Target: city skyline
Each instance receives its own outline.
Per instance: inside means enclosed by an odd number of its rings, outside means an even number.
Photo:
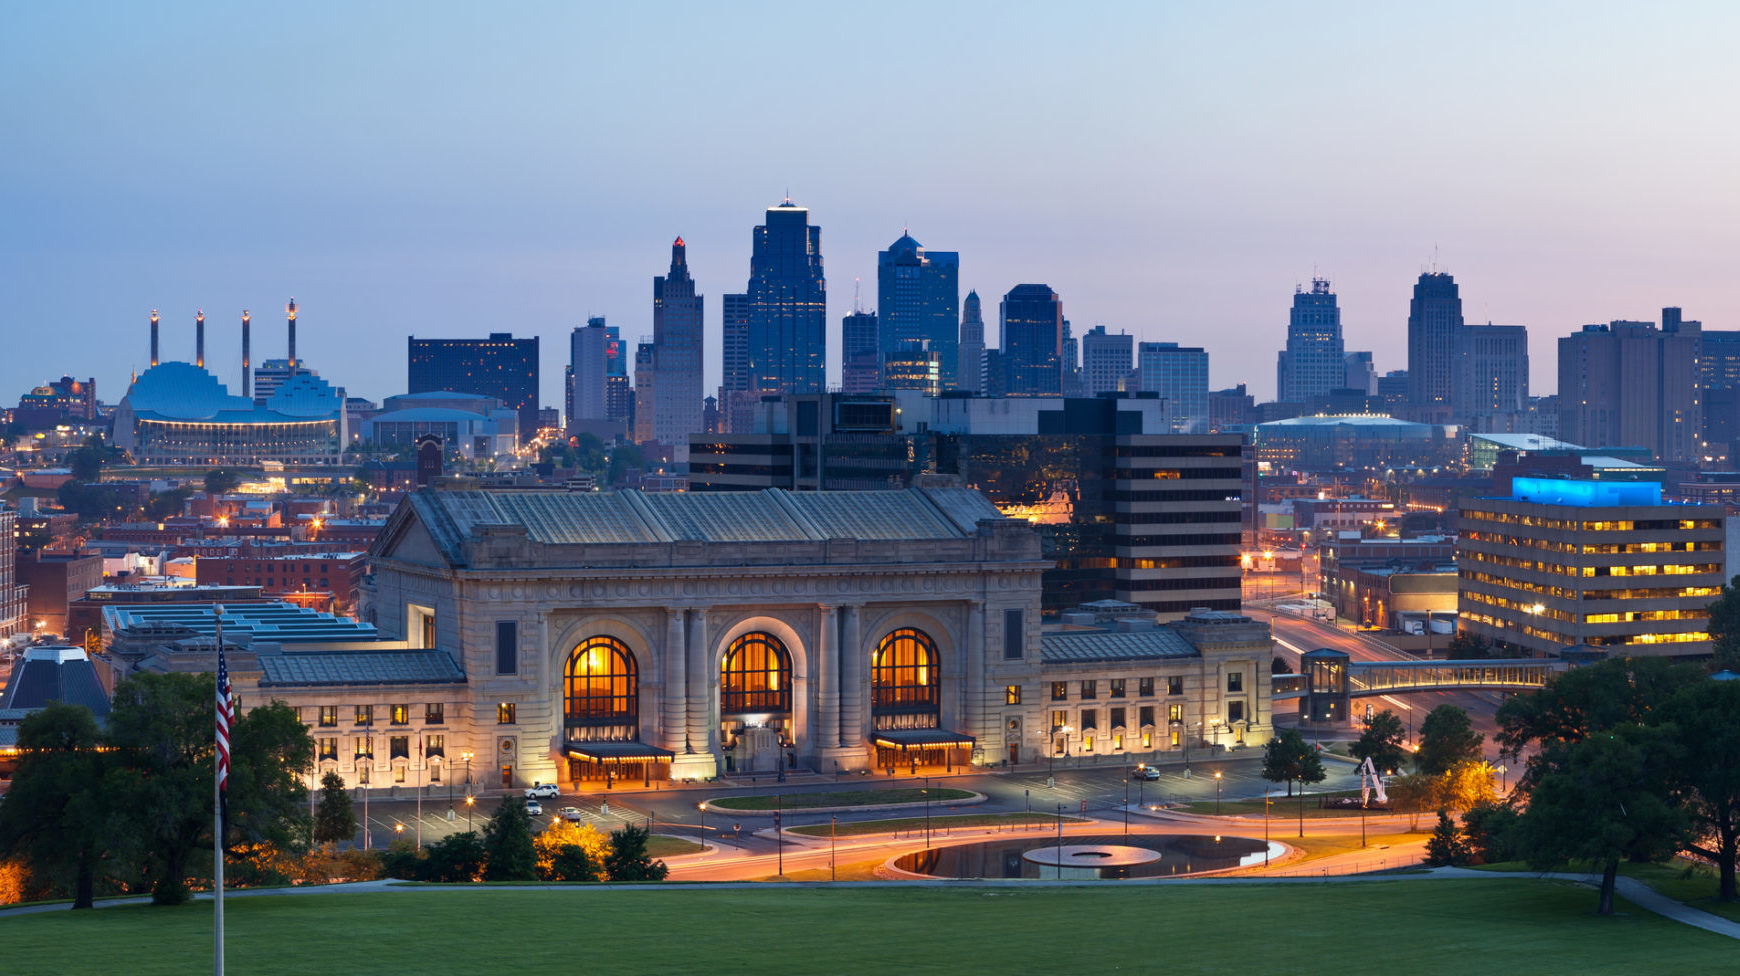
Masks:
[[[1702,122],[1735,92],[1708,16],[1639,23],[1619,12],[1579,11],[1576,44],[1562,43],[1563,13],[1473,6],[1451,19],[1420,11],[1337,9],[1256,31],[1232,13],[1131,10],[1076,19],[1030,7],[990,21],[969,11],[942,12],[924,34],[894,33],[903,18],[854,25],[860,55],[818,59],[816,83],[798,92],[757,64],[756,18],[711,11],[669,31],[645,13],[548,11],[548,31],[442,17],[409,32],[389,14],[275,14],[270,22],[183,18],[116,7],[93,19],[62,10],[16,10],[0,77],[31,96],[4,109],[9,130],[33,150],[0,162],[7,226],[0,284],[11,329],[42,328],[31,358],[0,363],[0,381],[21,392],[63,373],[94,376],[112,403],[147,360],[142,324],[153,306],[163,314],[165,358],[192,359],[194,309],[208,313],[207,362],[237,390],[241,309],[274,309],[293,293],[304,303],[300,358],[333,382],[374,400],[397,391],[368,369],[408,335],[469,338],[507,329],[558,349],[589,315],[607,315],[631,346],[653,330],[643,284],[681,233],[711,320],[746,275],[746,230],[787,191],[829,231],[829,384],[839,384],[838,337],[850,279],[874,280],[877,253],[904,228],[961,254],[960,288],[998,297],[1020,282],[1046,282],[1066,301],[1077,336],[1100,324],[1143,340],[1205,345],[1215,389],[1244,381],[1265,400],[1294,285],[1320,275],[1335,283],[1348,349],[1373,349],[1378,372],[1404,368],[1408,291],[1434,257],[1460,284],[1467,322],[1527,325],[1536,394],[1553,392],[1555,341],[1589,323],[1650,318],[1671,305],[1719,330],[1740,319],[1724,270],[1740,239],[1723,176],[1740,156],[1734,134]],[[686,136],[730,165],[687,167],[638,114],[681,89],[697,121]],[[889,116],[881,81],[892,67],[921,68],[947,96]],[[1058,126],[1055,139],[1008,163],[993,136],[1031,117]],[[734,122],[736,107],[762,97],[809,121],[749,134]],[[861,150],[863,127],[899,118],[902,165]],[[1621,77],[1591,69],[1637,48],[1658,52],[1658,71]],[[306,62],[292,81],[259,69],[288,45]],[[790,12],[792,32],[825,37],[834,14]],[[541,405],[562,405],[561,363],[544,362]],[[584,71],[555,55],[579,36],[591,52]],[[1431,33],[1431,46],[1377,45],[1372,38]],[[152,55],[150,72],[135,71],[140,55],[193,46],[194,60]],[[1053,47],[1064,55],[1037,71],[1009,67]],[[255,341],[255,361],[280,354],[270,330]],[[623,79],[620,97],[591,84],[605,75]],[[704,389],[718,385],[719,357],[708,356]]]

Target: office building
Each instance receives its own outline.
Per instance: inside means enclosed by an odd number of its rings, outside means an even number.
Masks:
[[[765,223],[754,229],[750,279],[747,290],[746,353],[747,389],[756,393],[821,392],[825,387],[826,339],[826,288],[820,244],[821,227],[810,225],[808,208],[794,206],[788,197],[780,206],[767,210]]]
[[[1575,649],[1591,649],[1615,656],[1644,654],[1703,656],[1711,653],[1708,606],[1727,578],[1725,507],[1664,503],[1659,483],[1513,478],[1509,497],[1464,499],[1458,523],[1459,608],[1463,629],[1533,654],[1556,655]]]
[[[389,448],[414,449],[425,436],[439,437],[443,452],[455,452],[469,459],[488,459],[513,455],[518,446],[518,413],[494,398],[442,391],[402,395],[383,399],[382,410],[363,422],[361,433],[364,442]]]
[[[900,344],[884,354],[881,389],[891,392],[910,391],[933,397],[940,393],[943,368],[940,354],[930,347],[928,340],[917,340]]]
[[[1329,472],[1348,470],[1369,471],[1446,469],[1458,463],[1463,455],[1455,426],[1412,422],[1382,415],[1358,414],[1301,416],[1257,424],[1253,433],[1257,460],[1285,470]]]
[[[1065,323],[1060,298],[1049,286],[1042,284],[1020,284],[1007,293],[1000,306],[1001,334],[999,357],[1004,380],[1003,394],[1009,396],[1057,396],[1062,395],[1065,369],[1064,352]]]
[[[1081,339],[1082,366],[1081,371],[1085,396],[1095,396],[1101,393],[1124,391],[1133,388],[1131,376],[1134,365],[1133,337],[1124,332],[1109,334],[1104,325],[1092,327]]]
[[[1348,368],[1336,295],[1327,279],[1313,278],[1309,292],[1297,286],[1290,313],[1286,346],[1279,356],[1277,375],[1277,400],[1304,403],[1347,385]]]
[[[1679,319],[1678,309],[1664,309],[1664,328],[1647,322],[1617,321],[1604,325],[1587,325],[1579,332],[1559,340],[1559,438],[1593,447],[1643,447],[1661,462],[1694,463],[1702,456],[1703,423],[1699,382],[1700,324]]]
[[[1432,270],[1421,274],[1414,288],[1408,320],[1408,401],[1420,419],[1447,420],[1451,414],[1454,393],[1453,376],[1458,334],[1464,325],[1458,286],[1449,273]]]
[[[609,393],[607,379],[609,375],[611,341],[604,317],[590,317],[585,327],[573,327],[570,337],[570,357],[567,414],[568,423],[572,426],[578,421],[597,421],[610,419],[608,408]]]
[[[963,303],[961,316],[957,357],[957,374],[954,380],[954,389],[969,393],[984,393],[987,373],[985,340],[981,304],[977,291],[970,291]]]
[[[1346,353],[1344,357],[1345,369],[1342,387],[1372,396],[1378,395],[1378,380],[1371,351],[1355,351]]]
[[[1206,431],[1208,419],[1208,355],[1202,347],[1182,347],[1174,342],[1143,342],[1138,345],[1137,356],[1138,389],[1143,392],[1157,393],[1166,403],[1173,430],[1180,433],[1192,433]]]
[[[654,345],[650,339],[644,339],[636,345],[634,359],[634,410],[632,416],[632,439],[638,444],[647,445],[655,440],[653,432],[654,399],[657,387],[657,377],[654,365]]]
[[[928,251],[906,232],[878,256],[878,310],[881,354],[885,357],[911,343],[926,342],[942,363],[943,375],[951,385],[958,369],[959,263],[958,252]]]
[[[1527,331],[1523,326],[1466,325],[1457,333],[1453,375],[1453,415],[1457,423],[1484,429],[1515,427],[1513,418],[1526,413],[1529,406],[1529,361]]]
[[[17,510],[0,503],[0,638],[7,638],[30,630],[27,614],[28,587],[20,584],[17,569],[18,547],[15,542],[18,537]]]
[[[704,303],[687,268],[685,243],[679,236],[673,244],[668,274],[654,279],[653,343],[651,368],[656,374],[648,429],[652,440],[672,446],[674,463],[686,463],[688,436],[702,431]],[[637,416],[637,429],[644,427]]]
[[[875,392],[880,383],[882,358],[878,330],[878,314],[857,309],[842,319],[842,391],[849,394],[865,394]]]
[[[407,393],[450,391],[492,397],[518,412],[520,441],[529,442],[535,438],[538,429],[539,337],[515,339],[510,333],[492,333],[485,339],[408,339]]]
[[[34,388],[20,397],[18,408],[11,413],[13,422],[30,429],[51,427],[70,421],[92,421],[100,419],[94,379],[78,380],[64,374],[60,379]]]

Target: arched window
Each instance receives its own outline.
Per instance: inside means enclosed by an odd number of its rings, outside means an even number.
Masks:
[[[613,638],[600,636],[586,639],[570,654],[565,675],[565,722],[571,726],[632,725],[638,723],[638,670],[634,656],[625,644]]]
[[[721,711],[725,714],[764,713],[789,713],[791,709],[791,657],[779,638],[763,632],[753,632],[739,637],[730,644],[724,658],[721,675]]]
[[[940,703],[939,655],[931,638],[921,630],[905,628],[888,633],[881,641],[872,663],[873,709],[889,712],[937,711]]]

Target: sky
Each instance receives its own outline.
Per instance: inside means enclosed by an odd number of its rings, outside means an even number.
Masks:
[[[195,308],[206,311],[208,366],[239,387],[239,313],[253,311],[255,361],[283,356],[282,304],[298,300],[300,358],[348,393],[374,399],[404,391],[406,336],[540,335],[543,403],[559,407],[569,329],[601,313],[631,342],[651,332],[651,288],[679,234],[707,306],[707,388],[717,385],[720,295],[745,288],[753,226],[787,193],[819,223],[829,286],[830,376],[838,382],[838,320],[852,309],[855,278],[874,307],[876,254],[907,229],[928,248],[960,252],[962,288],[980,291],[993,344],[997,299],[1018,282],[1050,283],[1078,335],[1097,323],[1139,338],[1206,346],[1215,388],[1243,382],[1270,399],[1294,287],[1322,274],[1339,294],[1348,349],[1373,349],[1379,371],[1406,368],[1406,312],[1413,280],[1435,260],[1460,282],[1467,321],[1529,326],[1533,393],[1556,388],[1555,340],[1588,322],[1656,318],[1667,304],[1715,329],[1739,328],[1740,76],[1730,57],[1740,9],[1728,4],[1476,3],[789,4],[73,3],[0,6],[0,402],[64,373],[93,377],[110,403],[148,362],[148,313],[161,310],[165,358],[192,358]]]

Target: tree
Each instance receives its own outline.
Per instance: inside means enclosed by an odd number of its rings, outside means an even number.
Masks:
[[[403,880],[420,880],[424,877],[423,854],[411,842],[403,839],[394,839],[380,855],[381,872],[383,876]]]
[[[645,456],[637,445],[625,442],[617,445],[609,453],[606,478],[607,485],[615,485],[621,483],[629,470],[639,470],[645,468]]]
[[[487,855],[482,839],[473,830],[453,834],[429,845],[425,856],[418,869],[418,875],[423,880],[446,883],[467,883],[477,881],[483,874]]]
[[[1462,826],[1465,846],[1469,855],[1483,863],[1494,863],[1513,860],[1519,857],[1516,844],[1518,812],[1508,804],[1489,802],[1476,805],[1465,811],[1462,817]]]
[[[1321,758],[1317,751],[1297,729],[1283,729],[1271,739],[1265,747],[1262,777],[1271,782],[1287,781],[1290,796],[1294,780],[1302,784],[1299,793],[1299,836],[1303,837],[1303,784],[1321,782],[1325,777]]]
[[[1660,731],[1629,723],[1574,743],[1550,747],[1530,794],[1529,805],[1520,818],[1517,834],[1520,849],[1533,868],[1544,870],[1569,860],[1592,860],[1603,868],[1597,912],[1611,915],[1618,864],[1623,859],[1654,861],[1673,855],[1687,838],[1687,816],[1669,801],[1669,775],[1674,762],[1671,742]]]
[[[241,477],[237,472],[225,469],[212,469],[205,474],[203,480],[204,490],[211,495],[219,495],[228,493],[235,490],[241,484]]]
[[[1375,768],[1381,773],[1392,773],[1401,768],[1406,754],[1403,745],[1406,732],[1402,721],[1391,710],[1385,709],[1375,714],[1350,749],[1351,755],[1360,760],[1371,758]]]
[[[1493,783],[1493,772],[1491,766],[1480,760],[1461,760],[1454,764],[1437,778],[1436,789],[1436,799],[1439,805],[1454,810],[1467,810],[1479,805],[1494,801],[1498,795]]]
[[[1466,862],[1467,850],[1455,823],[1444,808],[1440,807],[1438,813],[1438,822],[1426,845],[1426,864],[1434,866],[1452,866]]]
[[[1736,901],[1736,862],[1740,849],[1740,721],[1740,682],[1704,680],[1683,689],[1653,714],[1677,747],[1675,786],[1680,802],[1694,829],[1694,839],[1687,848],[1711,860],[1718,867],[1720,899]]]
[[[181,514],[187,499],[192,492],[186,486],[161,492],[151,492],[145,507],[147,519],[153,521],[161,521]]]
[[[579,824],[556,818],[533,839],[539,877],[544,880],[561,881],[596,881],[610,850],[610,840],[592,824]],[[559,869],[556,864],[563,856],[563,849],[573,847],[579,849],[590,870],[583,872],[578,870],[579,863],[570,856],[565,866]]]
[[[596,882],[599,878],[600,866],[583,847],[573,844],[565,844],[552,854],[548,868],[540,870],[540,879],[557,882]]]
[[[1458,762],[1479,760],[1484,737],[1473,731],[1472,723],[1466,711],[1454,705],[1444,704],[1433,709],[1422,722],[1419,748],[1414,759],[1418,772],[1430,775],[1441,775]]]
[[[537,861],[534,848],[529,817],[522,799],[510,796],[503,801],[485,826],[484,846],[486,850],[485,879],[493,881],[528,881],[537,879]]]
[[[660,881],[666,877],[668,868],[663,861],[654,861],[647,855],[648,832],[645,828],[630,824],[610,834],[610,852],[604,864],[608,880],[615,882]]]
[[[1740,576],[1723,585],[1720,595],[1708,606],[1709,620],[1707,631],[1711,635],[1714,654],[1714,666],[1719,669],[1740,670],[1740,586],[1735,585]]]
[[[1419,814],[1435,806],[1439,790],[1438,778],[1416,773],[1392,777],[1385,786],[1393,810],[1411,815],[1410,830],[1418,829]]]
[[[1449,643],[1447,649],[1447,655],[1449,660],[1470,660],[1483,659],[1492,656],[1492,642],[1485,637],[1471,632],[1459,630]]]
[[[1277,655],[1272,658],[1271,665],[1271,675],[1286,675],[1294,673],[1292,666],[1282,657]]]
[[[106,458],[106,453],[99,448],[87,444],[68,453],[68,467],[74,481],[86,483],[99,481]]]
[[[114,833],[113,817],[103,786],[107,755],[99,750],[102,735],[90,711],[83,707],[54,702],[25,718],[19,727],[17,744],[21,754],[10,791],[0,806],[0,853],[22,859],[40,884],[45,882],[72,890],[75,908],[92,908],[97,867],[109,851]]]
[[[355,836],[358,825],[351,798],[342,778],[335,772],[328,772],[322,777],[321,792],[314,818],[314,842],[328,846],[329,851],[334,850],[338,842],[351,840]]]

